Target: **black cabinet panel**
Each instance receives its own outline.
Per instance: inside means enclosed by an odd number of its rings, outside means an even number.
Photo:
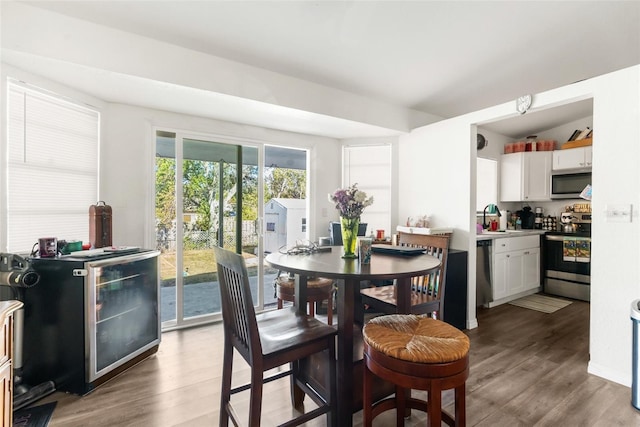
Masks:
[[[462,330],[466,329],[467,317],[467,302],[468,298],[467,294],[468,270],[468,252],[460,250],[450,249],[447,256],[446,281],[444,307],[444,321]]]

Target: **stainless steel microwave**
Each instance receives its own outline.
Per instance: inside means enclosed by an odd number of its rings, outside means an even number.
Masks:
[[[591,184],[591,169],[582,169],[576,170],[553,171],[551,175],[551,199],[572,199],[579,198],[580,194],[585,188],[586,186]]]

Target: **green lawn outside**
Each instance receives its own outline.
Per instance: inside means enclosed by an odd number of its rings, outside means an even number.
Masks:
[[[191,250],[184,252],[184,266],[187,274],[184,280],[184,284],[194,283],[198,283],[217,279],[215,257],[212,249],[203,249],[199,250]],[[160,270],[161,286],[171,286],[175,285],[176,266],[175,268],[176,258],[175,252],[162,252],[160,255]],[[242,254],[247,259],[255,258],[255,255],[246,252]]]

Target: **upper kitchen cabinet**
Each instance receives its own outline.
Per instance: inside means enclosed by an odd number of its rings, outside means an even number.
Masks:
[[[505,202],[532,201],[550,201],[550,176],[552,168],[552,151],[544,151],[542,152],[521,152],[501,155],[500,201]]]
[[[592,146],[587,146],[583,147],[553,151],[553,170],[573,169],[580,168],[588,168],[592,166]]]

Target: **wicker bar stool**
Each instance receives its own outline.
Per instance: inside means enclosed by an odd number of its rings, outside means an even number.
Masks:
[[[332,326],[333,314],[333,292],[334,294],[333,280],[326,278],[310,278],[307,282],[307,297],[309,316],[315,317],[314,303],[328,300],[327,309],[327,323]],[[293,302],[295,298],[295,280],[286,274],[282,275],[278,274],[275,281],[277,304],[278,309],[283,309],[283,301],[288,301]]]
[[[409,408],[428,412],[428,426],[440,426],[442,421],[451,426],[466,426],[465,403],[465,384],[469,374],[469,338],[462,332],[449,324],[425,316],[395,314],[372,318],[363,328],[364,348],[363,408],[364,426],[371,426],[373,418],[390,409],[397,408],[397,426],[404,426],[405,411]],[[396,385],[395,397],[386,398],[376,403],[372,402],[373,374]],[[455,388],[455,419],[441,409],[441,391]],[[428,394],[428,401],[407,396],[406,391],[411,389],[426,390]]]

